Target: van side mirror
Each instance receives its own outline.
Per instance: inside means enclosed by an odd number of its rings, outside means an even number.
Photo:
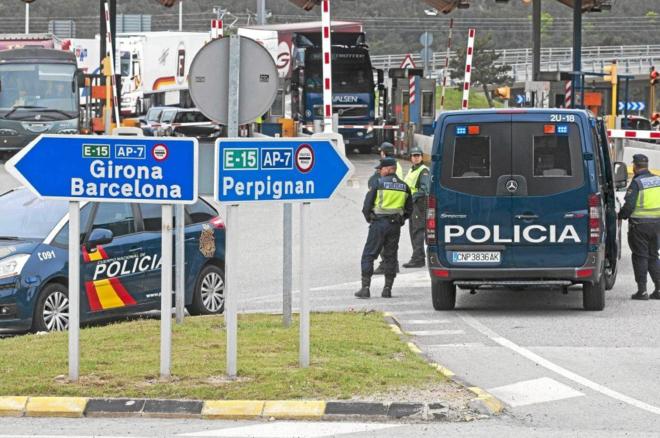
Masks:
[[[622,162],[614,162],[614,178],[615,186],[617,190],[622,190],[626,188],[628,184],[628,172],[626,164]]]
[[[112,242],[113,238],[113,234],[110,230],[102,228],[97,228],[92,231],[86,245],[87,250],[91,250],[96,248],[97,246],[107,244]]]

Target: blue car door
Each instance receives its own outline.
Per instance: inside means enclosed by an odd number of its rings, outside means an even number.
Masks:
[[[510,114],[473,114],[448,116],[442,127],[440,166],[439,185],[436,214],[439,248],[444,248],[438,256],[443,265],[455,268],[468,267],[500,268],[514,265],[510,244],[511,232],[511,195],[505,188],[505,183],[510,179],[512,158],[511,143]]]
[[[512,146],[513,150],[512,176],[518,180],[518,189],[512,193],[512,209],[513,223],[519,230],[519,239],[514,244],[515,267],[521,268],[581,266],[586,260],[588,248],[589,187],[584,157],[588,151],[583,149],[584,135],[580,117],[576,114],[564,113],[532,113],[513,115],[512,128]]]
[[[87,298],[89,312],[93,315],[100,312],[119,311],[138,305],[143,299],[144,292],[139,260],[141,255],[145,251],[137,233],[134,205],[124,203],[101,203],[96,205],[92,214],[92,220],[87,237],[92,230],[98,228],[109,229],[113,234],[113,240],[108,244],[87,250],[83,247],[83,263],[82,267],[84,292]]]

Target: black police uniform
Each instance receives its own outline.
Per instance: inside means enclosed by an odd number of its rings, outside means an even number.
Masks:
[[[646,169],[641,169],[632,180],[625,197],[625,203],[618,215],[619,219],[629,219],[628,241],[632,254],[632,261],[636,283],[639,291],[632,298],[637,299],[647,299],[646,291],[647,273],[649,273],[655,286],[655,291],[651,298],[660,299],[660,266],[658,257],[660,230],[660,218],[643,218],[633,217],[640,191],[644,186],[644,181],[647,180],[647,186],[650,178],[658,178]],[[647,164],[648,158],[639,154],[633,158]]]
[[[362,288],[356,295],[360,298],[368,298],[371,278],[374,272],[373,267],[374,261],[382,251],[385,276],[385,285],[382,296],[387,297],[391,296],[391,289],[396,275],[398,246],[401,227],[410,216],[413,208],[410,188],[394,174],[386,176],[379,178],[378,184],[370,188],[365,198],[362,211],[365,218],[370,224],[368,236],[363,251],[361,260]],[[397,191],[404,192],[406,196],[402,214],[380,214],[374,208],[379,190]],[[381,163],[389,159],[385,158]]]

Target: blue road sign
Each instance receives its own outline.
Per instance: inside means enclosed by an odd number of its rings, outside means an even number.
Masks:
[[[521,105],[525,103],[526,99],[525,95],[518,94],[517,96],[516,94],[516,104]]]
[[[352,164],[335,149],[331,141],[323,139],[311,139],[286,138],[276,139],[216,139],[215,176],[215,199],[221,202],[240,203],[274,201],[280,202],[322,200],[329,199],[344,180],[348,178],[353,170]]]
[[[630,102],[619,101],[619,112],[623,112],[625,108],[628,111],[644,111],[646,107],[645,103],[641,101],[628,101]]]
[[[33,141],[6,163],[7,171],[41,197],[71,200],[83,200],[175,204],[194,203],[197,199],[198,144],[196,139],[113,136],[85,136],[41,135]]]

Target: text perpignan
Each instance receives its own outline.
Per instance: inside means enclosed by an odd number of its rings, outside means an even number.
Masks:
[[[263,198],[272,199],[280,199],[284,196],[293,195],[306,195],[310,196],[315,194],[315,186],[314,181],[272,181],[271,176],[267,176],[265,180],[236,181],[232,176],[223,176],[222,189],[223,197],[227,197],[231,194],[238,197],[246,197],[252,200],[258,200]]]

